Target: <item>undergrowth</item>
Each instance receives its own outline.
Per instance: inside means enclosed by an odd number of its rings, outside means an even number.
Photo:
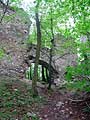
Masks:
[[[35,98],[32,97],[32,90],[29,86],[25,84],[20,82],[19,80],[15,81],[16,80],[8,82],[5,80],[1,81],[0,82],[0,120],[13,120],[17,119],[28,120],[31,118],[31,120],[39,120],[37,116],[38,115],[34,115],[33,117],[33,111],[37,110],[37,106],[40,105],[38,106],[42,105],[43,102],[45,102],[45,98],[40,96],[39,96]],[[35,110],[33,109],[36,108]],[[28,114],[29,112],[29,116]]]

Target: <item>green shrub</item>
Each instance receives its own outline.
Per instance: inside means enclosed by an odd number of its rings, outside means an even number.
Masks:
[[[4,52],[0,47],[0,59],[4,56]]]
[[[72,66],[70,66],[66,68],[67,74],[66,73],[65,77],[67,81],[67,87],[69,87],[69,88],[77,90],[90,92],[90,71],[89,67],[90,67],[88,64],[82,63],[84,64],[80,64],[74,67]]]

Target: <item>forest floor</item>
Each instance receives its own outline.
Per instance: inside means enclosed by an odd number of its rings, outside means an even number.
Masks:
[[[39,96],[35,98],[32,97],[32,91],[30,85],[25,83],[18,80],[12,80],[5,78],[1,79],[0,77],[0,120],[90,120],[90,101],[73,101],[70,98],[72,94],[71,92],[63,88],[64,89],[57,89],[49,91],[45,88],[42,88],[38,87],[39,92]]]

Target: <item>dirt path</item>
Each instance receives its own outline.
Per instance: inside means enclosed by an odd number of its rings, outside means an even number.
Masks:
[[[48,91],[46,91],[48,90],[44,88],[45,86],[39,83],[38,84],[39,90],[39,94],[42,96],[46,97],[47,101],[47,102],[38,108],[38,110],[36,114],[38,115],[41,120],[90,120],[90,111],[88,114],[87,110],[84,109],[87,109],[86,104],[86,102],[73,102],[69,100],[69,98],[71,94],[72,93],[70,93],[63,89],[61,90],[57,90],[53,89],[55,90],[50,92]],[[28,83],[28,82],[26,79],[24,82]],[[29,83],[30,84],[31,84],[30,80]],[[89,104],[90,106],[90,101]]]
[[[12,120],[39,120],[35,118],[36,119],[34,119],[31,117],[32,113],[33,113],[40,118],[38,119],[40,120],[90,120],[90,109],[88,110],[89,107],[86,106],[90,106],[90,98],[89,101],[79,102],[72,102],[69,100],[71,93],[64,89],[59,90],[55,89],[51,91],[48,91],[44,86],[40,87],[41,85],[38,86],[39,96],[39,99],[37,97],[36,101],[32,96],[30,85],[27,81],[22,82],[18,80],[14,80],[10,82],[10,77],[9,79],[5,81],[6,78],[5,78],[1,81],[0,86],[1,84],[0,90],[0,120],[4,120],[4,118],[6,114],[11,116],[10,119],[6,119],[5,117],[5,120],[11,120],[12,117],[14,119]],[[40,97],[45,99],[44,103],[43,101]],[[28,115],[27,119],[23,117],[27,116]],[[1,83],[3,82],[2,81],[6,83],[2,84]],[[28,85],[26,84],[24,83],[28,83]],[[15,112],[16,110],[16,113],[12,113]],[[8,105],[8,109],[7,107]]]
[[[83,109],[85,108],[84,104],[80,103],[79,101],[79,103],[71,102],[69,99],[68,101],[69,93],[63,92],[63,94],[61,90],[61,92],[57,91],[55,91],[50,94],[48,94],[48,92],[43,91],[44,95],[46,95],[48,98],[47,103],[44,105],[39,109],[39,118],[42,120],[90,120],[90,115],[86,113],[84,113]]]

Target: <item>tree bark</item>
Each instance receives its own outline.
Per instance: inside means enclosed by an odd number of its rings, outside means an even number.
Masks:
[[[46,81],[48,84],[49,80],[48,69],[46,67]]]
[[[37,35],[37,43],[36,54],[35,63],[34,70],[34,74],[32,82],[32,90],[33,96],[37,96],[38,94],[37,88],[35,87],[37,87],[38,73],[38,67],[40,54],[41,42],[41,33],[40,24],[38,12],[39,2],[38,2],[36,6],[35,17],[36,15],[36,21]]]
[[[32,80],[32,64],[30,67],[30,80]]]
[[[44,73],[44,66],[42,66],[42,81],[46,82],[46,79]]]
[[[52,36],[51,43],[50,53],[49,66],[49,84],[48,89],[51,89],[52,79],[52,75],[51,68],[52,64],[51,66],[52,62],[52,57],[53,53],[54,41],[54,37],[53,24],[53,19],[52,14],[53,12],[51,7],[51,32]]]

